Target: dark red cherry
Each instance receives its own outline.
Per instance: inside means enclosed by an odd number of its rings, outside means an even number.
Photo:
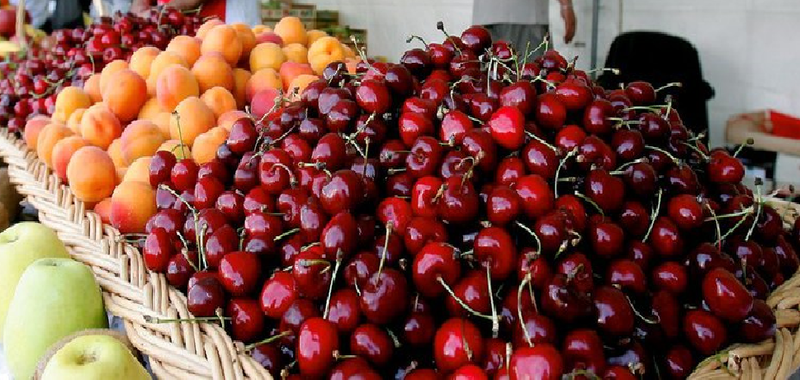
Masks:
[[[339,343],[338,334],[336,328],[332,323],[321,318],[309,318],[301,326],[298,333],[296,352],[296,357],[301,374],[312,378],[321,377],[331,369],[335,361],[335,354],[339,347]]]
[[[511,106],[503,106],[493,113],[486,125],[489,129],[496,143],[507,150],[516,150],[520,148],[525,140],[524,125],[525,121],[525,117],[523,113],[519,108]]]
[[[351,353],[358,356],[366,359],[377,367],[383,367],[389,363],[393,354],[394,346],[386,330],[372,324],[363,324],[355,329],[350,336],[350,341],[349,345]]]
[[[595,289],[593,293],[593,297],[595,308],[597,312],[597,326],[604,333],[619,337],[629,336],[632,332],[634,327],[634,314],[629,301],[623,292],[613,286],[602,286]]]
[[[566,368],[584,368],[597,373],[602,372],[606,365],[606,361],[601,338],[594,329],[579,328],[571,331],[564,337],[562,350]]]
[[[702,281],[702,289],[703,297],[709,308],[715,315],[729,322],[739,322],[749,314],[753,307],[753,298],[743,284],[739,282],[733,274],[725,269],[719,267],[710,270],[705,276]]]
[[[750,312],[734,329],[739,337],[745,342],[750,343],[757,343],[770,338],[776,333],[776,318],[774,313],[764,301],[756,298],[753,302],[753,306]]]
[[[688,276],[686,268],[680,263],[672,261],[666,261],[652,269],[652,284],[658,289],[665,290],[677,296],[681,295],[687,288],[688,284]]]
[[[531,379],[554,380],[560,379],[564,371],[564,362],[560,352],[556,348],[549,344],[542,344],[532,347],[524,347],[516,349],[511,356],[509,367],[512,379]]]
[[[275,319],[279,319],[290,307],[298,296],[295,281],[291,273],[278,271],[268,280],[264,284],[260,298],[260,303],[262,310],[266,316]]]
[[[711,313],[703,310],[690,310],[685,313],[682,324],[684,335],[692,346],[696,350],[701,354],[706,356],[714,354],[726,344],[727,340],[727,330],[721,321]]]
[[[357,292],[352,289],[340,289],[332,294],[329,305],[329,311],[327,316],[327,320],[331,321],[341,333],[349,333],[357,327],[361,318],[361,314],[359,306],[359,300]]]
[[[436,332],[434,340],[433,351],[436,365],[439,370],[446,373],[454,370],[464,365],[471,363],[481,363],[483,352],[483,339],[480,332],[476,326],[466,319],[458,318],[451,318],[443,323]]]
[[[383,270],[372,275],[361,290],[360,305],[362,312],[368,321],[380,325],[388,323],[400,316],[406,310],[409,298],[408,293],[408,285],[404,275],[397,270],[384,268]]]
[[[260,337],[264,329],[264,317],[257,300],[242,298],[240,299],[233,299],[228,303],[225,315],[231,318],[231,327],[232,337],[237,340],[246,343],[254,342]]]
[[[188,288],[187,297],[187,308],[195,317],[208,317],[215,316],[218,309],[224,308],[226,300],[226,296],[225,291],[219,281],[214,277],[206,277],[199,280]]]

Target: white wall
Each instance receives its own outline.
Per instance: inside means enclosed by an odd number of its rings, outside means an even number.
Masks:
[[[800,0],[601,0],[598,65],[602,65],[613,37],[622,31],[643,30],[662,31],[683,37],[693,43],[699,51],[705,77],[715,89],[716,95],[709,104],[712,146],[724,144],[724,123],[733,114],[768,107],[800,116]],[[431,40],[441,40],[442,36],[435,28],[437,21],[443,20],[451,33],[457,34],[471,24],[473,0],[304,0],[302,2],[317,4],[320,9],[340,10],[342,22],[353,27],[368,29],[370,55],[384,55],[395,62],[408,47],[404,39],[413,32]],[[591,0],[573,0],[578,16],[578,31],[574,42],[567,47],[562,44],[563,28],[556,0],[551,0],[550,15],[554,44],[568,56],[579,55],[579,66],[588,68],[590,61]]]

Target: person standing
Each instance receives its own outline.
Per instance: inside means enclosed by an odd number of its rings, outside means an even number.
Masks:
[[[213,17],[217,17],[229,24],[240,22],[253,26],[261,23],[260,2],[257,0],[156,0],[157,5],[166,5],[183,11],[187,10],[196,9],[202,6],[201,10],[199,14],[202,18]],[[136,13],[142,13],[154,5],[150,0],[133,0],[131,7],[131,12]]]
[[[491,32],[494,40],[502,39],[510,42],[517,51],[524,51],[529,41],[532,49],[536,48],[549,32],[549,0],[475,0],[473,8],[473,23],[484,26]],[[576,18],[572,4],[572,0],[557,0],[560,5],[560,14],[565,26],[564,43],[570,43],[575,35],[576,23]],[[543,52],[539,51],[537,56]]]

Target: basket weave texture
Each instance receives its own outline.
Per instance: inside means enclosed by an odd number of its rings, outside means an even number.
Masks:
[[[102,289],[106,310],[123,319],[128,337],[135,347],[148,356],[154,372],[159,379],[260,379],[271,380],[272,376],[246,353],[242,343],[233,341],[221,327],[208,323],[147,323],[145,316],[160,318],[189,318],[185,296],[167,283],[164,275],[149,272],[145,267],[140,252],[134,247],[122,241],[117,230],[101,222],[100,217],[85,206],[22,142],[3,129],[0,133],[0,156],[9,166],[9,176],[19,193],[38,210],[40,221],[56,231],[74,258],[92,269]],[[700,363],[689,378],[693,380],[728,379],[764,380],[787,379],[800,365],[800,271],[770,295],[766,303],[775,310],[778,328],[775,338],[758,344],[734,345]],[[770,200],[767,202],[791,223],[800,213],[800,205],[780,200]]]
[[[246,353],[242,342],[234,342],[221,326],[210,323],[147,323],[144,318],[190,318],[185,296],[167,283],[164,275],[149,272],[144,265],[140,252],[134,247],[122,241],[120,233],[113,227],[103,224],[99,216],[84,206],[72,193],[23,142],[3,129],[0,133],[0,156],[7,164],[10,179],[22,196],[38,210],[40,222],[55,230],[73,258],[90,267],[103,291],[103,298],[107,312],[123,318],[127,336],[136,348],[148,357],[154,373],[159,379],[272,379],[271,375]]]

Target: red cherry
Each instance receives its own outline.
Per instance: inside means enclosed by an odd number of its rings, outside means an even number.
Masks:
[[[603,342],[597,332],[594,330],[583,328],[579,328],[571,331],[564,337],[563,346],[563,358],[567,369],[582,368],[598,373],[602,373],[606,366],[606,360],[603,348]]]
[[[292,275],[287,272],[278,271],[268,280],[264,284],[260,298],[260,305],[265,315],[271,318],[276,319],[280,318],[290,307],[298,296],[296,288],[296,284]]]
[[[360,300],[360,304],[362,312],[368,321],[380,325],[388,323],[402,315],[406,308],[408,303],[408,285],[404,276],[399,272],[393,269],[388,269],[384,268],[381,272],[376,272],[371,276],[362,289]]]
[[[504,228],[498,227],[488,227],[480,231],[475,239],[473,255],[483,268],[490,267],[491,279],[499,281],[505,280],[513,272],[517,259],[517,254],[515,246],[511,236]]]
[[[739,322],[749,314],[753,307],[753,298],[745,286],[740,283],[733,274],[725,269],[719,267],[710,270],[705,276],[702,281],[702,289],[703,297],[709,308],[715,315],[729,322]]]
[[[244,296],[254,291],[258,285],[258,281],[261,273],[260,262],[257,256],[253,254],[245,252],[233,252],[224,256],[220,262],[219,267],[219,279],[224,288],[232,295],[236,297]]]
[[[195,317],[208,317],[215,316],[218,309],[224,308],[226,299],[225,291],[215,277],[205,277],[190,285],[187,294],[187,308]]]
[[[438,369],[443,372],[449,372],[469,363],[478,363],[482,360],[483,350],[483,339],[477,327],[467,320],[459,318],[451,318],[442,324],[436,332],[434,340],[434,358]]]
[[[510,359],[509,366],[512,380],[532,379],[557,380],[561,378],[564,368],[563,358],[557,349],[549,344],[540,344],[533,347],[523,347],[515,350]]]
[[[528,175],[519,179],[515,185],[515,189],[522,202],[522,209],[529,218],[535,218],[540,217],[553,208],[555,199],[553,191],[549,183],[543,177],[535,175]]]
[[[355,329],[350,336],[350,352],[361,357],[365,358],[378,367],[383,367],[389,363],[393,355],[394,347],[390,338],[387,332],[375,325],[369,324],[363,324]]]
[[[656,288],[668,291],[677,296],[682,294],[686,289],[688,285],[688,275],[684,266],[677,262],[667,261],[659,265],[652,270],[652,277],[651,281]]]
[[[335,361],[335,354],[339,347],[339,342],[337,330],[332,323],[321,318],[316,317],[308,319],[302,324],[298,333],[296,352],[296,356],[301,375],[315,378],[322,376],[332,368]]]
[[[233,338],[244,343],[248,343],[256,341],[263,332],[264,328],[264,317],[257,301],[252,299],[233,299],[227,304],[226,315],[231,318],[231,329]]]
[[[707,356],[716,352],[726,344],[727,340],[727,330],[720,320],[712,314],[703,310],[688,310],[684,316],[683,321],[683,333],[691,345],[701,354]]]
[[[143,247],[142,252],[145,265],[149,270],[159,273],[166,273],[170,258],[174,253],[175,249],[170,237],[166,230],[158,228],[148,234]]]
[[[509,150],[516,150],[520,148],[524,142],[525,138],[524,129],[525,117],[523,113],[519,108],[511,106],[503,106],[493,113],[486,125],[487,125],[496,143],[502,147]]]
[[[623,337],[628,336],[632,333],[634,326],[634,315],[630,303],[623,292],[613,286],[602,286],[595,289],[593,295],[594,302],[597,313],[597,326],[603,332],[614,336]]]
[[[686,378],[690,375],[694,368],[695,363],[690,350],[682,345],[675,345],[669,349],[665,356],[666,370],[672,379]]]

